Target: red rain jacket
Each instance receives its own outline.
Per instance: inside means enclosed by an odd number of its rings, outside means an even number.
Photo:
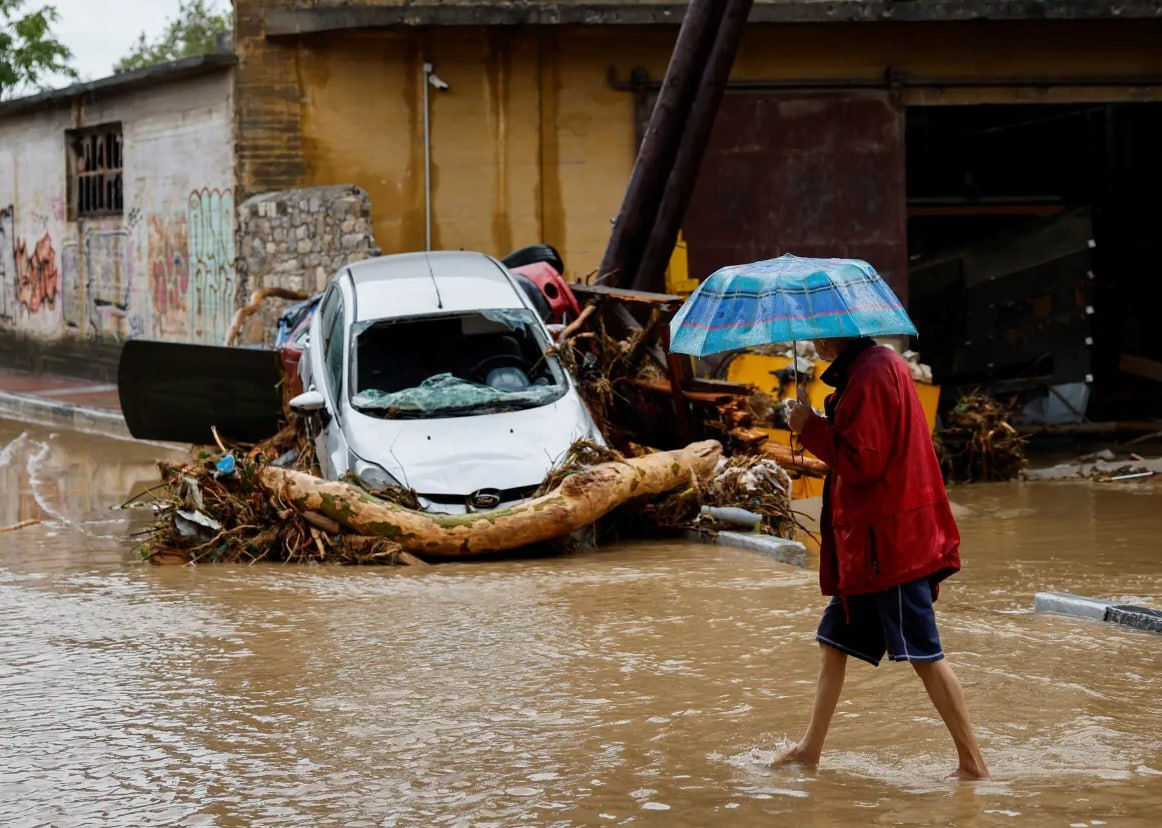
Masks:
[[[926,576],[938,581],[959,570],[959,537],[924,414],[907,363],[890,348],[856,342],[852,357],[844,353],[821,378],[838,389],[827,401],[828,417],[811,416],[800,435],[804,446],[831,467],[825,486],[821,544],[820,582],[822,594],[843,596],[876,592]]]

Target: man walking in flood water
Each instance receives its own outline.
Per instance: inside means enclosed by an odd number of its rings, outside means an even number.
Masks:
[[[910,661],[953,738],[960,763],[954,775],[962,779],[983,779],[989,774],[970,724],[962,686],[944,657],[933,611],[940,581],[959,570],[959,538],[924,415],[907,365],[893,350],[866,338],[815,340],[819,356],[833,362],[821,379],[837,390],[827,399],[823,418],[801,403],[791,403],[788,426],[799,435],[803,445],[832,469],[824,486],[819,580],[823,594],[832,596],[817,630],[822,660],[811,721],[801,741],[781,758],[779,763],[817,764],[842,687],[849,654],[877,666],[885,653],[893,661]]]

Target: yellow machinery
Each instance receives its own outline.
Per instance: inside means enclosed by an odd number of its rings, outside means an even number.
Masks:
[[[775,374],[790,365],[790,358],[781,356],[771,356],[745,353],[736,357],[729,365],[727,376],[729,381],[753,385],[764,391],[775,394],[779,391],[779,382]],[[940,390],[939,386],[917,382],[916,387],[929,429],[934,429]],[[826,396],[834,390],[818,379],[830,363],[816,359],[814,376],[807,388],[810,404],[818,410],[822,410]],[[822,496],[822,479],[804,477],[795,481],[793,495],[797,499]],[[785,429],[763,429],[768,435],[770,440],[786,445],[791,445],[792,433]],[[796,394],[796,384],[790,381],[782,388],[782,399],[794,399]],[[796,442],[793,447],[798,450],[802,447]]]

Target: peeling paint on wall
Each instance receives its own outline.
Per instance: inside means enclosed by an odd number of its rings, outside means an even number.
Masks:
[[[0,209],[0,324],[8,326],[15,322],[16,314],[16,272],[13,254],[15,243],[13,225],[14,211],[10,205]]]
[[[63,290],[62,317],[66,327],[82,332],[87,336],[120,339],[126,334],[124,319],[128,316],[133,268],[133,260],[128,230],[119,226],[85,228],[79,242],[74,238],[63,244],[61,257]]]
[[[83,234],[86,272],[86,284],[89,302],[90,320],[95,333],[121,334],[121,327],[116,320],[127,318],[129,307],[130,282],[132,275],[132,256],[128,254],[129,242],[128,231],[123,228],[110,229],[89,229]]]

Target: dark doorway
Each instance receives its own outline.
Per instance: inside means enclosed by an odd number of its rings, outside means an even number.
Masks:
[[[918,347],[945,386],[985,386],[1027,402],[1061,393],[1047,391],[1084,384],[1083,412],[1091,419],[1127,419],[1162,414],[1162,382],[1147,378],[1156,365],[1162,369],[1162,339],[1151,334],[1162,294],[1162,267],[1156,254],[1162,217],[1162,103],[1023,105],[913,108],[907,111],[907,182],[910,309],[922,334]]]

